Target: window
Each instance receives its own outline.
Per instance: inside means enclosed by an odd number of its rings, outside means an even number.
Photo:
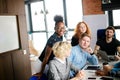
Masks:
[[[72,0],[66,0],[66,8],[67,16],[68,26],[67,24],[68,28],[73,29],[75,28],[78,22],[82,21],[83,14],[82,9],[82,1],[80,0],[74,0],[76,1]]]
[[[117,38],[120,42],[120,29],[115,29],[115,34],[116,40]]]
[[[73,35],[73,31],[76,26],[76,24],[80,21],[82,21],[82,0],[74,0],[76,1],[70,0],[39,0],[41,1],[37,0],[31,1],[33,0],[28,0],[26,3],[26,5],[29,6],[25,8],[28,10],[27,14],[26,14],[28,18],[27,19],[28,23],[27,21],[29,28],[28,26],[28,31],[30,31],[30,39],[32,39],[34,44],[35,48],[39,50],[43,50],[44,47],[48,38],[53,34],[54,30],[55,23],[53,18],[54,18],[55,15],[62,15],[64,19],[65,25],[66,25],[68,29],[68,33],[67,38],[71,39],[72,35]],[[28,15],[29,12],[32,15]],[[73,6],[71,8],[71,5],[75,5]],[[54,5],[53,3],[54,1]]]
[[[113,10],[113,25],[116,26],[120,26],[120,19],[119,14],[120,16],[120,10]]]
[[[45,25],[44,27],[45,22],[44,21],[43,8],[43,1],[41,1],[39,2],[31,3],[31,12],[32,16],[31,14],[32,18],[32,21],[33,31],[37,31],[44,30],[45,32]]]
[[[119,37],[120,33],[120,24],[119,20],[120,22],[120,17],[118,17],[120,14],[120,9],[116,9],[118,10],[112,10],[112,14],[113,20],[109,20],[112,21],[114,22],[112,22],[114,27],[115,27],[115,34],[116,40],[117,38],[120,42],[120,35]]]

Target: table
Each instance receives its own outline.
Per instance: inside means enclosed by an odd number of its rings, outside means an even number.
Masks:
[[[95,73],[97,69],[97,68],[100,69],[102,68],[102,65],[86,65],[83,69],[85,72],[85,78],[81,80],[120,80],[120,78],[115,78],[108,76],[97,76]],[[97,67],[96,69],[87,69],[88,67],[89,66]],[[100,79],[103,77],[108,78],[113,78],[111,79]]]
[[[85,72],[85,78],[83,80],[93,79],[91,80],[95,79],[93,80],[98,80],[102,77],[96,75],[96,73],[95,75],[96,70],[90,70],[86,68],[89,66],[99,66],[97,65],[86,65],[83,69]]]

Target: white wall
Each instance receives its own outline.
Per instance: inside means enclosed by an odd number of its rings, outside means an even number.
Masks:
[[[8,51],[14,50],[19,48],[19,44],[18,33],[18,26],[16,16],[12,16],[11,14],[11,16],[7,16],[6,14],[6,16],[2,15],[0,15],[0,53],[2,53]]]
[[[96,43],[97,37],[97,30],[99,29],[103,29],[107,27],[108,27],[108,15],[104,14],[101,14],[97,15],[89,15],[83,16],[83,21],[85,21],[87,23],[91,30],[92,35],[91,46],[93,50],[94,48]]]

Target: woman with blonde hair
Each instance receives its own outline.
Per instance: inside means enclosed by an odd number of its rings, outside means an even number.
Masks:
[[[82,33],[86,33],[90,35],[91,37],[91,32],[87,24],[83,21],[81,22],[79,22],[76,26],[76,27],[74,31],[75,32],[73,36],[72,37],[71,41],[71,45],[74,46],[78,44],[79,42],[79,38]]]
[[[48,78],[48,80],[70,80],[68,79],[73,80],[81,80],[79,79],[83,78],[84,75],[83,71],[81,71],[76,67],[71,64],[73,63],[70,63],[67,59],[68,56],[70,56],[71,46],[71,44],[69,42],[65,41],[59,41],[61,42],[57,42],[53,45],[52,49],[55,56],[54,59],[49,62]],[[76,74],[76,76],[71,79],[70,78],[70,70],[74,70]]]

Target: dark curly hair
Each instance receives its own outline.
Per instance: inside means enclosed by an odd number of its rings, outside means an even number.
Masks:
[[[55,26],[58,24],[56,23],[63,22],[63,17],[60,15],[56,15],[54,16]]]

